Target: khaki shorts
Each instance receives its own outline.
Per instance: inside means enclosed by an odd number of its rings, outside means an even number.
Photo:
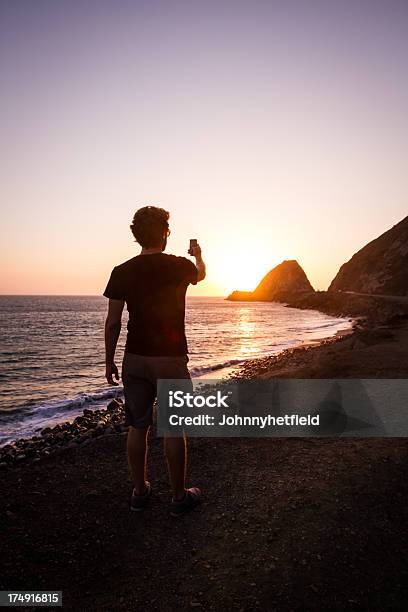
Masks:
[[[124,390],[125,406],[125,424],[138,428],[145,428],[153,423],[153,407],[157,393],[157,379],[186,379],[191,382],[190,374],[187,365],[189,356],[143,356],[131,353],[125,352],[122,364],[122,378]]]

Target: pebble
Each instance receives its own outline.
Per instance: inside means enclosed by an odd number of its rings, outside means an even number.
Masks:
[[[122,433],[128,429],[124,424],[124,402],[118,397],[109,402],[106,409],[96,410],[84,409],[82,415],[77,416],[72,422],[67,421],[58,424],[53,427],[44,427],[39,434],[29,439],[21,439],[0,448],[0,470],[10,468],[15,464],[36,463],[43,457],[63,450],[76,448],[80,445],[90,444],[93,438]]]

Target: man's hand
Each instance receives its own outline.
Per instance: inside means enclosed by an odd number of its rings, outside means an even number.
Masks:
[[[197,245],[192,247],[190,252],[193,257],[201,259],[201,248],[197,243]]]
[[[111,385],[118,386],[119,383],[112,380],[114,375],[117,381],[119,380],[119,374],[118,369],[114,362],[109,364],[106,364],[106,374],[105,374],[107,382]]]

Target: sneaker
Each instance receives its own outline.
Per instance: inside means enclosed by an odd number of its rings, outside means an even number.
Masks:
[[[131,501],[130,509],[135,512],[139,512],[143,511],[146,507],[148,503],[149,499],[151,495],[151,487],[149,482],[146,482],[146,492],[141,495],[136,495],[135,490],[133,489]]]
[[[201,501],[201,493],[200,489],[196,487],[193,487],[186,490],[184,497],[180,500],[177,501],[173,499],[171,503],[170,512],[171,516],[177,517],[182,515],[188,512],[196,507]]]

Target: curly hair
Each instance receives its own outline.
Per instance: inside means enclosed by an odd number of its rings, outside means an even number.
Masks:
[[[169,234],[169,212],[161,208],[152,206],[146,206],[136,211],[130,228],[135,239],[143,248],[151,248],[158,247],[161,243],[164,234]]]

